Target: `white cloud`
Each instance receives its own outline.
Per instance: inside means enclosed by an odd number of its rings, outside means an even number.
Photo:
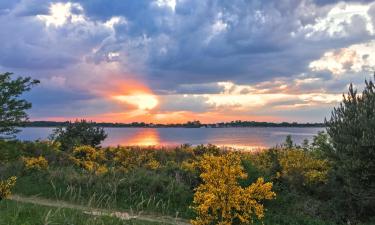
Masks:
[[[176,3],[177,5],[176,0],[156,0],[156,2],[155,2],[158,7],[168,7],[172,9],[174,11],[175,11],[176,5]]]
[[[105,26],[109,28],[113,29],[115,25],[120,24],[127,23],[127,20],[123,17],[115,16],[111,18],[104,23]]]
[[[352,45],[348,47],[337,50],[326,52],[320,59],[310,62],[309,66],[312,71],[322,71],[326,70],[331,72],[335,76],[341,75],[345,73],[352,72],[357,72],[365,71],[374,70],[375,66],[375,54],[374,56],[375,48],[375,41],[371,41],[366,43]]]
[[[73,13],[72,11],[74,10],[81,13],[83,12],[83,9],[80,4],[68,2],[69,3],[62,3],[58,2],[60,3],[52,3],[49,8],[49,15],[37,15],[37,18],[45,22],[46,26],[50,26],[53,25],[57,27],[63,26],[64,24],[68,22],[75,23],[84,22],[85,20],[84,16],[81,14]]]
[[[374,25],[372,23],[371,18],[368,12],[372,3],[366,4],[339,2],[331,9],[325,17],[317,17],[314,24],[309,24],[304,26],[302,30],[306,31],[306,37],[312,39],[319,37],[323,34],[327,34],[329,37],[333,37],[337,38],[351,36],[351,30],[347,27],[356,19],[360,23],[362,20],[364,23],[364,28],[370,35],[375,33]],[[353,26],[358,29],[359,28],[357,24]]]

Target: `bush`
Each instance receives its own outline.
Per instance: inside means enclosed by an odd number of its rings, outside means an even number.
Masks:
[[[275,198],[276,194],[272,191],[272,182],[265,183],[263,178],[259,178],[249,186],[244,188],[239,185],[238,180],[248,178],[241,164],[240,156],[235,153],[229,153],[222,156],[205,155],[200,162],[200,167],[202,171],[201,177],[204,182],[197,187],[194,196],[194,208],[198,216],[191,223],[196,225],[223,224],[227,224],[248,223],[252,221],[253,214],[261,220],[264,216],[264,207],[261,200]]]
[[[0,181],[0,201],[4,199],[5,199],[11,195],[11,188],[15,185],[16,181],[17,178],[13,176],[8,179],[4,181]]]
[[[54,130],[50,138],[54,141],[61,142],[61,149],[64,151],[71,151],[75,147],[84,145],[88,145],[93,147],[97,147],[107,136],[103,128],[96,127],[95,123],[89,122],[85,120],[75,121],[74,123],[68,122],[65,128],[58,128]]]
[[[99,149],[96,149],[90,146],[79,146],[81,147],[77,147],[73,150],[71,158],[74,163],[89,172],[97,174],[97,175],[104,174],[108,171],[107,167],[103,164],[105,158],[103,150]]]
[[[38,171],[42,170],[46,170],[48,167],[48,161],[42,156],[38,156],[40,157],[23,157],[22,159],[24,163],[25,168],[28,170],[38,170]]]
[[[280,152],[279,160],[281,168],[281,178],[287,180],[290,185],[295,188],[300,188],[302,184],[302,186],[310,186],[310,185],[326,183],[329,169],[329,165],[327,160],[323,160],[313,157],[311,153],[302,150],[296,149],[289,149],[281,151]]]

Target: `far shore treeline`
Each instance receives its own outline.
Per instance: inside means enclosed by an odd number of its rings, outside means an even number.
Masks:
[[[158,124],[150,123],[139,122],[125,123],[119,123],[93,122],[96,126],[103,127],[108,127],[129,128],[133,127],[140,128],[172,128],[176,127],[185,128],[216,128],[239,127],[325,127],[324,123],[312,123],[282,122],[278,123],[272,122],[243,121],[238,120],[236,121],[227,122],[211,123],[202,123],[199,121],[189,121],[185,123]],[[59,122],[55,121],[31,121],[24,123],[25,127],[63,127],[67,125],[70,121]]]

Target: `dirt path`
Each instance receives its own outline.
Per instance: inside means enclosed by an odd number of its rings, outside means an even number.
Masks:
[[[108,210],[101,209],[83,206],[70,203],[63,201],[57,200],[53,200],[37,197],[29,197],[14,195],[10,197],[11,200],[24,203],[30,203],[38,205],[53,207],[60,208],[64,208],[80,210],[84,212],[85,214],[89,214],[95,216],[109,216],[116,217],[123,220],[137,219],[138,220],[168,224],[182,225],[186,225],[191,224],[186,220],[182,220],[182,219],[165,216],[147,215],[137,214],[130,214],[129,212]]]

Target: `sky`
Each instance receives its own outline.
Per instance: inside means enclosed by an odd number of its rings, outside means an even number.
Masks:
[[[371,78],[375,68],[375,1],[295,0],[140,0],[83,0],[61,1],[33,0],[0,0],[0,72],[14,72],[16,76],[30,76],[42,82],[24,97],[34,104],[29,112],[31,120],[49,120],[62,121],[83,118],[100,122],[136,122],[173,123],[197,120],[206,123],[237,120],[305,122],[322,122],[339,103],[350,82],[358,89],[362,89],[365,79]]]

